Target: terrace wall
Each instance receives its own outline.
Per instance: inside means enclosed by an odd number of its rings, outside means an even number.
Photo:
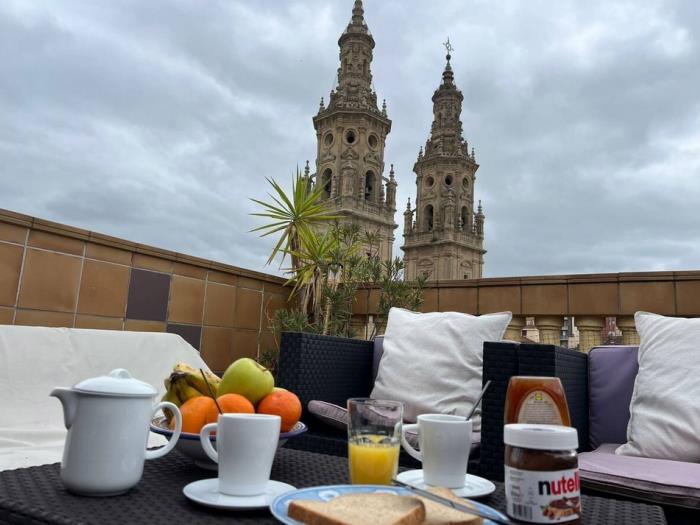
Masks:
[[[281,278],[152,247],[0,209],[0,324],[7,324],[177,333],[199,350],[211,368],[222,371],[233,359],[245,356],[254,357],[274,344],[267,319],[277,309],[287,304],[288,292]]]

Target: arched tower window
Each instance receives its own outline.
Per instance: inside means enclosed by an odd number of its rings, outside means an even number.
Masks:
[[[324,198],[330,198],[331,194],[332,186],[332,170],[329,168],[324,171],[321,181],[324,193]]]
[[[433,207],[432,205],[428,205],[425,209],[425,220],[424,218],[425,224],[425,228],[428,232],[433,230]]]
[[[368,171],[365,176],[364,187],[364,196],[366,201],[370,201],[372,202],[376,201],[376,185],[375,176],[372,171]]]

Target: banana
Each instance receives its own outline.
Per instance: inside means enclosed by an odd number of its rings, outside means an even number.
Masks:
[[[202,395],[211,396],[213,391],[215,397],[221,380],[218,376],[208,371],[205,372],[206,382],[200,371],[192,367],[186,363],[181,362],[175,365],[173,374],[184,374],[185,379],[188,384],[199,391]],[[211,391],[207,384],[211,387]]]
[[[202,393],[189,385],[186,381],[186,376],[173,373],[175,374],[171,375],[171,382],[173,391],[182,403],[184,403],[194,397],[202,396]]]
[[[165,393],[161,399],[161,401],[165,401],[170,402],[174,404],[179,407],[182,403],[178,397],[170,387]],[[168,423],[169,423],[173,416],[172,411],[166,408],[162,410]]]

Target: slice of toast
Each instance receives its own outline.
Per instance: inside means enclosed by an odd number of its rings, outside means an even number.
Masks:
[[[479,517],[462,512],[436,502],[417,496],[424,504],[426,512],[426,518],[422,525],[483,525],[483,519]],[[438,487],[427,489],[432,493],[460,504],[468,506],[473,506],[468,501],[454,495],[450,489]]]
[[[304,500],[295,500],[290,503],[288,509],[288,516],[307,525],[421,525],[425,518],[425,507],[420,499],[383,493],[372,494],[355,494],[340,496],[327,502]]]

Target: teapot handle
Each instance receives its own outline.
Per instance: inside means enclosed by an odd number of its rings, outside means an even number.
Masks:
[[[179,408],[174,404],[170,402],[160,402],[153,408],[153,413],[154,415],[159,409],[166,408],[173,412],[176,422],[176,427],[167,444],[160,448],[152,450],[145,450],[145,459],[149,460],[158,458],[163,456],[172,450],[179,440],[182,428],[182,417]]]

